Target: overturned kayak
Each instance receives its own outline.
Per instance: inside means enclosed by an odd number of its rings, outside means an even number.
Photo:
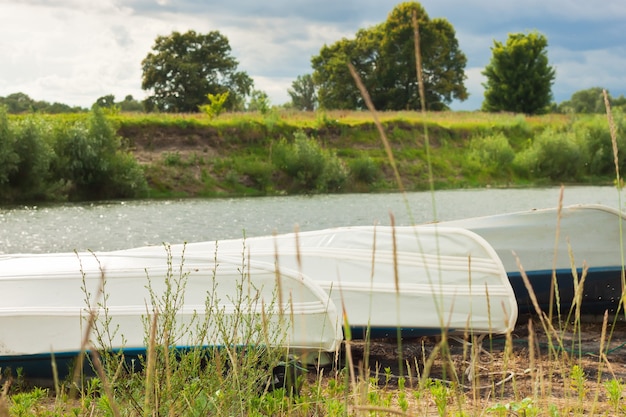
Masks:
[[[555,315],[559,308],[562,314],[566,314],[575,307],[576,283],[583,281],[578,307],[583,315],[602,315],[606,311],[612,314],[618,313],[623,291],[623,238],[621,228],[625,217],[620,211],[600,205],[574,205],[560,208],[541,209],[443,222],[436,227],[461,227],[479,234],[494,248],[504,265],[516,295],[521,314],[536,313],[529,293],[522,279],[522,269],[527,276],[541,310],[548,314],[551,304]]]

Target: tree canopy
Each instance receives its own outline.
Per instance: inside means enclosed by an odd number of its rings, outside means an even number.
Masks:
[[[291,98],[293,107],[300,110],[308,111],[312,111],[316,108],[317,100],[316,88],[311,74],[307,74],[296,77],[298,78],[293,82],[291,88],[287,90]]]
[[[577,91],[572,94],[571,98],[560,103],[556,110],[561,113],[605,113],[606,111],[603,92],[604,88],[600,87],[593,87],[586,89]],[[608,96],[609,102],[612,109],[619,108],[625,109],[626,105],[626,98],[622,94],[618,97],[612,97],[609,93]]]
[[[199,112],[199,106],[207,102],[207,94],[218,94],[229,93],[225,108],[231,110],[237,110],[242,108],[253,86],[253,81],[245,72],[237,71],[238,62],[231,54],[231,49],[227,38],[217,31],[212,31],[206,34],[199,34],[192,30],[185,33],[174,32],[169,36],[157,36],[153,49],[142,62],[143,75],[141,87],[145,90],[152,90],[153,94],[146,99],[146,108],[172,112]]]
[[[13,93],[5,97],[0,97],[0,106],[6,106],[6,111],[11,114],[32,113],[36,112],[53,114],[64,113],[73,113],[86,111],[87,110],[79,107],[72,107],[66,104],[55,102],[52,104],[46,101],[38,101],[33,99],[26,94],[21,92]]]
[[[546,37],[536,32],[526,34],[522,33],[509,34],[506,44],[494,40],[491,60],[482,73],[488,81],[482,84],[485,88],[483,110],[492,112],[503,111],[530,114],[540,114],[548,111],[552,98],[551,88],[555,77],[555,69],[549,65],[546,48],[548,44]]]
[[[414,10],[418,16],[422,67],[427,110],[446,110],[453,99],[465,100],[468,96],[464,83],[465,77],[464,71],[467,59],[460,49],[453,26],[444,19],[430,19],[422,6],[416,2],[405,2],[396,6],[388,16],[385,22],[367,29],[358,30],[354,39],[343,39],[331,45],[325,45],[317,56],[312,57],[313,79],[318,88],[318,100],[321,107],[343,109],[365,108],[362,99],[347,66],[348,61],[354,65],[370,95],[376,108],[382,110],[421,109],[417,73],[412,18]]]

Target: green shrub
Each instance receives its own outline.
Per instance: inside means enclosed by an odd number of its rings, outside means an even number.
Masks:
[[[19,157],[14,148],[16,139],[14,133],[10,127],[7,114],[7,109],[4,105],[0,107],[0,186],[8,182],[11,174],[17,170],[17,165],[19,161]]]
[[[596,118],[586,123],[574,123],[573,130],[579,133],[579,140],[584,144],[583,148],[589,160],[587,167],[588,174],[595,176],[610,176],[615,174],[615,167],[613,146],[611,136],[606,122],[606,118]],[[617,130],[617,145],[619,150],[618,155],[620,172],[624,172],[626,168],[626,138],[623,137],[624,125],[624,117],[617,111],[614,118]]]
[[[39,118],[30,116],[17,122],[15,132],[15,151],[19,160],[16,171],[10,176],[11,187],[20,190],[20,199],[34,199],[44,196],[52,191],[51,184],[54,179],[51,174],[50,167],[55,155],[51,145],[47,140],[51,135],[50,125]]]
[[[525,116],[521,115],[517,115],[514,119],[512,124],[503,128],[503,133],[508,139],[509,144],[516,149],[517,149],[519,145],[524,143],[524,141],[533,136],[533,132],[531,127],[527,121]]]
[[[177,151],[175,152],[168,152],[164,153],[163,158],[163,163],[167,166],[181,166],[182,164],[182,159],[180,154],[181,153]]]
[[[294,136],[294,143],[289,143],[283,137],[273,149],[272,160],[276,167],[291,177],[296,183],[298,187],[308,191],[337,191],[342,188],[347,179],[347,171],[341,160],[333,153],[322,148],[316,140],[308,137],[302,132],[297,132]]]
[[[350,161],[349,166],[351,176],[354,181],[368,184],[372,184],[379,180],[382,176],[382,172],[379,166],[371,157],[365,156]]]
[[[475,161],[479,164],[482,170],[491,173],[510,172],[511,165],[515,157],[515,153],[505,135],[501,133],[489,136],[473,138],[470,142],[468,159]]]
[[[529,148],[517,154],[513,162],[516,171],[527,175],[531,178],[543,178],[555,181],[578,181],[582,176],[586,159],[573,132],[559,132],[551,129],[547,129],[537,136]]]
[[[199,106],[201,111],[203,111],[211,119],[218,117],[224,110],[224,106],[228,98],[229,94],[228,92],[218,94],[207,94],[207,99],[209,100],[209,104]]]
[[[249,157],[242,159],[236,159],[235,164],[237,171],[245,176],[251,183],[251,185],[261,190],[265,190],[272,186],[272,176],[274,171],[274,167],[270,162],[254,157]]]
[[[101,109],[94,107],[91,112],[87,122],[79,121],[73,124],[65,125],[58,130],[55,145],[55,150],[57,154],[56,173],[63,180],[72,185],[69,191],[71,198],[88,199],[101,199],[142,196],[147,188],[145,180],[140,178],[141,169],[135,159],[122,148],[121,141],[112,125],[106,118]]]
[[[344,187],[348,177],[348,172],[343,162],[335,154],[326,150],[324,151],[325,159],[325,166],[317,186],[317,190],[323,192],[330,191],[334,192],[339,191]]]

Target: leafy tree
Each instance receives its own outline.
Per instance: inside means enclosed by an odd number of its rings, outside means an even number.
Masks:
[[[606,111],[603,92],[603,87],[594,87],[583,90],[580,90],[572,94],[571,98],[559,104],[556,110],[561,113],[595,113],[599,114],[607,112]],[[612,109],[623,108],[626,104],[626,98],[622,95],[616,98],[612,97],[609,93],[608,98]]]
[[[41,111],[52,114],[69,113],[73,113],[82,112],[86,110],[78,106],[72,107],[66,104],[57,102],[50,104],[46,102],[42,102],[45,103],[45,108]]]
[[[312,58],[312,64],[314,71],[312,75],[314,82],[318,87],[318,102],[321,107],[329,109],[344,109],[365,108],[360,92],[356,86],[347,66],[350,59],[362,75],[364,71],[356,61],[358,56],[367,57],[367,53],[363,49],[363,45],[359,43],[359,38],[363,31],[358,31],[356,41],[343,39],[332,45],[322,47],[319,55]]]
[[[103,108],[110,108],[115,106],[115,97],[113,94],[109,94],[98,98],[95,103],[98,107]]]
[[[292,84],[292,87],[287,91],[291,98],[293,107],[300,110],[309,111],[315,110],[317,102],[316,88],[311,74],[305,74],[307,75],[298,76]]]
[[[263,91],[257,90],[253,90],[251,94],[249,102],[247,108],[248,111],[257,111],[263,114],[267,114],[271,107],[271,103],[268,94]]]
[[[122,112],[141,112],[145,110],[142,103],[134,99],[132,95],[127,95],[122,102],[117,103],[120,108]]]
[[[538,114],[545,113],[549,108],[552,98],[551,88],[555,77],[555,69],[549,65],[546,48],[548,44],[546,37],[536,32],[526,34],[520,33],[510,34],[505,45],[498,41],[494,41],[491,61],[482,73],[487,78],[487,82],[482,84],[485,88],[483,110],[492,112],[503,111],[528,114]]]
[[[213,119],[217,117],[223,112],[225,104],[229,96],[228,92],[220,94],[207,94],[207,97],[209,104],[203,105],[200,106],[200,109],[209,116],[210,119]]]
[[[72,107],[66,104],[55,102],[51,104],[45,101],[36,101],[24,93],[18,92],[9,95],[5,97],[0,97],[0,106],[4,105],[8,114],[17,114],[37,112],[54,114],[63,113],[71,113],[82,112],[86,109],[76,106],[77,107]]]
[[[154,92],[145,102],[147,109],[174,112],[198,112],[200,105],[206,103],[207,94],[218,94],[229,93],[226,109],[234,110],[241,108],[253,85],[252,79],[244,72],[237,71],[238,61],[230,55],[231,50],[228,39],[217,31],[212,31],[207,34],[199,34],[194,31],[184,33],[174,32],[169,36],[157,36],[153,49],[142,62],[143,73],[142,88]]]
[[[450,23],[443,19],[430,19],[421,5],[416,2],[404,2],[395,7],[384,23],[358,31],[354,40],[343,39],[332,45],[323,47],[319,55],[312,57],[313,79],[318,88],[318,97],[321,108],[363,108],[362,99],[347,67],[348,61],[354,65],[370,95],[376,108],[383,110],[421,109],[418,81],[416,71],[414,33],[412,18],[414,11],[418,16],[424,88],[426,95],[426,108],[434,110],[446,109],[453,99],[465,100],[468,96],[464,83],[465,77],[464,71],[467,59],[459,48],[454,29]]]
[[[0,104],[3,104],[7,106],[7,112],[11,114],[16,114],[30,112],[34,110],[35,101],[25,93],[18,92],[9,95],[4,98]]]

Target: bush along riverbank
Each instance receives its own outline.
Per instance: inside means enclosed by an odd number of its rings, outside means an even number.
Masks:
[[[212,119],[204,115],[138,114],[112,113],[95,107],[87,114],[9,116],[0,108],[0,202],[87,200],[145,198],[238,196],[318,193],[396,191],[400,186],[371,115],[366,112],[293,112],[272,110],[265,114],[255,113],[225,114]],[[563,183],[608,184],[615,178],[615,162],[606,118],[600,115],[551,115],[528,117],[521,115],[455,112],[422,114],[414,112],[379,113],[404,190],[551,185]],[[619,149],[624,147],[626,122],[622,114],[615,114]],[[617,162],[623,172],[626,159],[620,156]]]

